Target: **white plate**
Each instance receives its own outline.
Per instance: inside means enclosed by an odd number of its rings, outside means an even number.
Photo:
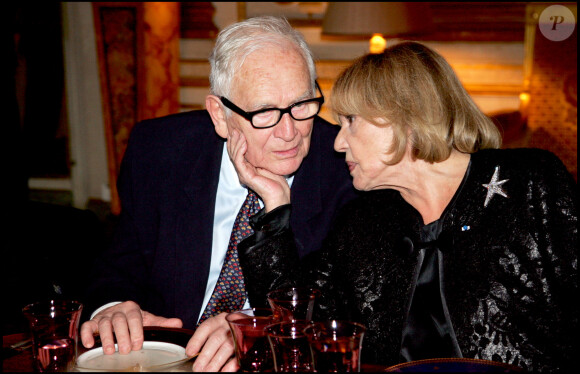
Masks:
[[[117,345],[115,345],[116,353],[109,355],[105,355],[101,347],[93,349],[82,354],[78,357],[76,368],[79,371],[146,371],[153,370],[157,371],[164,370],[182,363],[190,359],[185,355],[185,349],[181,346],[170,343],[146,341],[140,351],[132,351],[128,354],[121,355],[118,351]]]

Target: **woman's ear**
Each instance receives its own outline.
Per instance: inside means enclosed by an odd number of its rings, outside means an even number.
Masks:
[[[221,100],[217,96],[213,95],[208,95],[206,98],[206,108],[211,118],[215,128],[216,133],[222,138],[227,139],[228,134],[228,130],[226,118],[226,114],[221,104]]]

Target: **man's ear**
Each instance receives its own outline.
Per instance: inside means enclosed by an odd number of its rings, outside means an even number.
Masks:
[[[206,104],[206,108],[214,124],[215,130],[218,135],[226,140],[228,135],[228,130],[226,118],[226,114],[224,110],[221,105],[221,100],[217,96],[213,95],[208,95],[205,102]]]

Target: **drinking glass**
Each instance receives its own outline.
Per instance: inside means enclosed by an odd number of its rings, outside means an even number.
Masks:
[[[249,372],[268,371],[273,369],[273,360],[272,353],[265,329],[266,327],[274,322],[271,309],[252,308],[230,313],[226,317],[234,339],[235,351],[238,363],[242,371]]]
[[[312,358],[312,354],[306,337],[302,331],[311,323],[308,321],[294,321],[292,322],[278,322],[267,327],[266,330],[273,354],[274,364],[274,369],[278,372],[313,372],[314,368]]]
[[[304,332],[309,342],[313,357],[314,367],[317,372],[360,372],[360,358],[363,338],[366,328],[361,324],[355,322],[331,320],[331,321],[313,323],[305,328]]]
[[[311,288],[299,287],[294,287],[290,288],[284,288],[272,291],[267,294],[268,301],[272,309],[274,316],[277,321],[295,321],[300,320],[311,321],[312,319],[316,299],[320,297],[321,293],[319,290]]]
[[[78,333],[79,323],[83,305],[77,301],[61,300],[50,300],[27,305],[23,308],[23,312],[29,323],[32,335],[33,346],[33,358],[35,371],[44,372],[59,372],[71,370],[75,363],[77,355]]]

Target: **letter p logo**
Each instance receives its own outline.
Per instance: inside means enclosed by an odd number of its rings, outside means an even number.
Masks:
[[[564,22],[564,17],[562,16],[552,16],[551,15],[550,20],[553,20],[553,23],[552,30],[556,30],[556,26]]]
[[[539,27],[542,34],[548,39],[552,41],[561,41],[567,39],[573,32],[575,28],[576,22],[574,15],[567,6],[560,5],[551,5],[543,10],[539,18]]]

